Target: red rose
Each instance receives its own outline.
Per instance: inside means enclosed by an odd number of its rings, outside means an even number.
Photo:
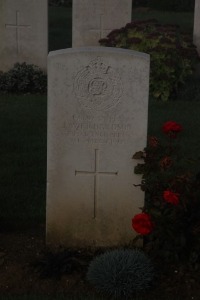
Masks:
[[[163,192],[163,197],[165,201],[172,204],[177,205],[179,204],[179,194],[177,193],[175,193],[169,190],[167,190]]]
[[[152,223],[150,215],[149,215],[146,213],[141,213],[136,215],[135,215],[133,219],[132,220],[132,226],[134,230],[142,235],[146,235],[150,233],[153,229],[153,223]]]
[[[162,127],[162,131],[166,134],[170,135],[170,136],[175,138],[177,134],[178,133],[183,130],[182,126],[179,124],[173,121],[167,121],[169,122],[165,122]]]

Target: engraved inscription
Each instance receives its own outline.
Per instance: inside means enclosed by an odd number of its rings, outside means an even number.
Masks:
[[[16,31],[16,41],[17,51],[18,55],[20,51],[20,30],[23,29],[29,28],[32,26],[28,25],[24,25],[20,24],[19,17],[20,19],[20,15],[19,11],[16,11],[16,19],[15,24],[5,24],[5,27],[8,29],[15,29]]]
[[[75,78],[74,85],[74,92],[80,103],[84,108],[100,111],[106,110],[115,106],[120,102],[121,97],[123,89],[121,80],[118,72],[111,67],[105,64],[99,56],[87,66],[79,71]]]
[[[64,130],[68,138],[70,138],[73,143],[78,143],[80,142],[88,144],[98,143],[101,144],[124,144],[129,143],[130,138],[132,137],[132,133],[131,126],[130,124],[107,124],[85,123],[75,123],[71,122],[73,123],[65,123],[63,127]]]
[[[98,120],[81,119],[77,116],[74,115],[72,120],[64,122],[62,128],[68,138],[69,142],[74,144],[78,143],[91,144],[96,144],[94,143],[103,144],[115,145],[122,144],[127,144],[132,137],[134,133],[131,124],[126,119],[123,123],[116,119],[111,118],[107,118],[106,122],[102,122],[101,117],[98,123]]]
[[[95,149],[95,163],[94,161],[95,166],[94,171],[81,171],[75,170],[75,176],[80,175],[93,175],[94,177],[94,188],[93,192],[94,206],[94,211],[93,218],[96,218],[97,212],[97,200],[98,196],[99,182],[99,178],[97,178],[101,175],[113,176],[117,176],[118,175],[118,171],[114,172],[111,172],[99,171],[99,150],[97,149]]]

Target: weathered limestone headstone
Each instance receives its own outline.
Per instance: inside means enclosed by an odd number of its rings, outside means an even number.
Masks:
[[[0,70],[5,71],[13,67],[16,62],[20,63],[25,62],[30,64],[34,64],[45,70],[47,66],[48,38],[48,30],[47,13],[48,11],[47,0],[1,0],[0,3]]]
[[[72,42],[72,47],[93,46],[98,46],[99,39],[106,37],[108,33],[114,29],[120,28],[124,26],[131,21],[132,9],[132,0],[73,0],[73,7]]]
[[[47,243],[54,246],[61,244],[68,247],[95,246],[107,246],[123,244],[131,240],[134,236],[134,232],[131,227],[131,218],[140,211],[139,207],[143,206],[144,194],[139,188],[133,185],[140,183],[141,177],[134,174],[134,167],[135,161],[131,158],[135,152],[144,148],[146,143],[149,72],[149,55],[129,50],[100,47],[92,47],[62,50],[49,53],[48,61],[48,154],[47,171]]]
[[[200,0],[195,0],[195,4],[194,21],[194,26],[193,37],[194,43],[197,47],[198,52],[200,55]]]

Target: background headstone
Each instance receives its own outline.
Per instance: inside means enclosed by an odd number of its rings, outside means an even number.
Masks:
[[[198,52],[200,55],[200,0],[195,0],[195,4],[194,21],[194,28],[193,37],[194,43],[197,47]]]
[[[91,47],[89,48],[69,49],[50,52],[48,62],[48,130],[47,181],[47,243],[53,245],[61,244],[68,247],[109,246],[123,244],[134,238],[134,232],[131,226],[131,219],[136,213],[140,212],[139,207],[143,206],[144,194],[139,188],[133,185],[141,182],[141,177],[134,174],[134,165],[139,162],[131,159],[135,152],[144,148],[146,144],[148,105],[149,77],[149,55],[129,50],[100,47]]]
[[[21,63],[25,62],[29,64],[34,64],[45,70],[47,66],[48,40],[48,11],[47,0],[0,0],[0,5],[0,70],[5,71],[9,70],[17,62]]]
[[[98,40],[106,37],[108,33],[114,29],[118,29],[124,26],[131,21],[132,11],[132,0],[73,0],[73,7],[72,42],[72,47],[93,46],[99,46]]]

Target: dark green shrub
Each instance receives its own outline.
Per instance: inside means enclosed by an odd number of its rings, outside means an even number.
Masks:
[[[134,230],[141,235],[145,237],[145,244],[146,250],[154,257],[159,258],[168,263],[176,263],[180,266],[186,263],[191,270],[200,270],[200,194],[200,184],[199,157],[194,157],[191,146],[191,152],[190,157],[186,157],[185,152],[180,146],[179,136],[181,132],[189,129],[170,119],[162,125],[161,129],[164,135],[159,139],[155,136],[149,137],[148,143],[143,152],[135,152],[133,159],[138,159],[138,153],[140,153],[140,158],[143,157],[145,163],[141,163],[141,158],[135,169],[135,174],[142,174],[142,178],[140,187],[145,193],[145,203],[141,213],[135,215],[132,220],[132,225]]]
[[[47,86],[47,75],[38,67],[34,65],[29,65],[25,63],[19,64],[21,63],[16,63],[12,69],[7,72],[3,73],[2,71],[0,74],[0,92],[5,93],[39,93],[41,94],[46,92]]]
[[[149,0],[149,6],[152,8],[159,10],[176,11],[193,11],[194,9],[194,0],[161,0],[163,1],[157,0]]]
[[[111,32],[106,39],[102,39],[99,41],[101,45],[111,47],[125,48],[150,54],[151,58],[150,90],[150,96],[159,100],[166,101],[170,98],[176,99],[178,89],[188,78],[193,72],[195,64],[199,58],[195,47],[192,43],[192,37],[187,34],[180,34],[178,26],[168,25],[161,25],[155,20],[148,20],[146,21],[136,21],[129,23],[123,28]]]
[[[151,263],[148,257],[142,252],[138,250],[122,249],[118,249],[108,251],[94,258],[90,264],[88,269],[87,276],[88,281],[95,286],[97,290],[106,294],[110,296],[119,297],[127,297],[131,296],[134,292],[143,290],[149,287],[150,284],[153,279],[153,268]]]

